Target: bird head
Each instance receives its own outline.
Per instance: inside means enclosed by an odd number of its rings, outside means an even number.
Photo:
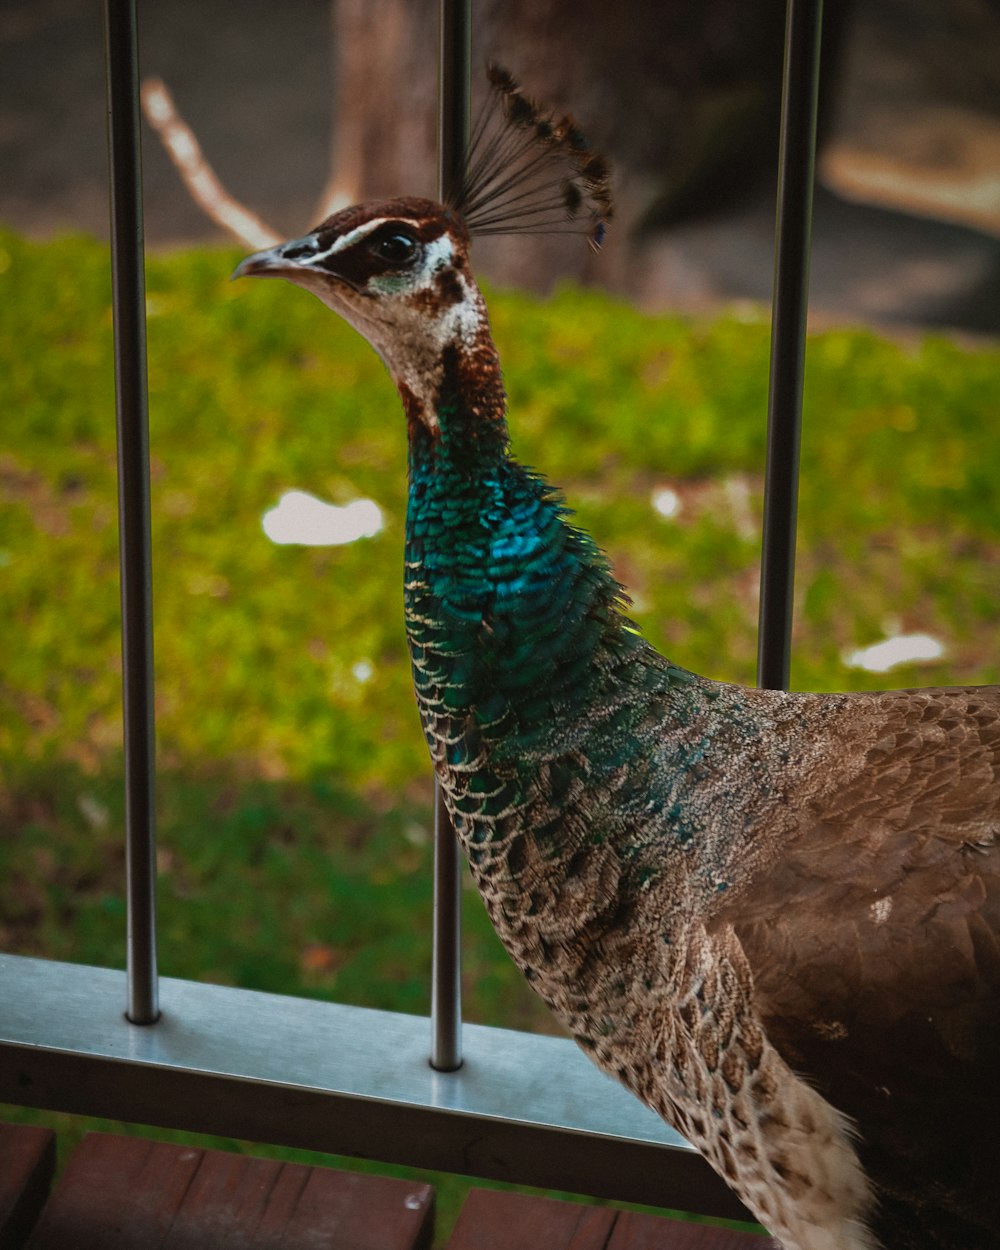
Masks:
[[[484,302],[469,265],[470,235],[569,230],[584,233],[596,248],[612,211],[608,169],[602,158],[593,153],[570,117],[557,118],[527,99],[510,73],[493,65],[488,71],[491,98],[476,128],[468,156],[465,178],[447,205],[424,199],[402,198],[360,204],[332,215],[306,236],[251,255],[239,265],[233,276],[283,277],[309,290],[357,329],[383,357],[399,390],[409,417],[437,436],[445,390],[461,391],[470,416],[500,418],[504,412],[499,367]]]
[[[460,214],[430,200],[406,198],[360,204],[332,215],[305,236],[254,254],[242,261],[232,276],[282,277],[310,291],[359,331],[382,356],[401,391],[416,396],[421,410],[428,412],[444,350],[452,344],[468,351],[488,327],[485,306],[469,266],[469,235]]]

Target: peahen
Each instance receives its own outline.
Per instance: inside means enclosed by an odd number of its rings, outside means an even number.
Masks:
[[[626,615],[627,602],[598,546],[572,522],[558,492],[511,455],[499,359],[469,260],[470,234],[582,224],[596,239],[610,211],[606,169],[570,122],[541,114],[504,71],[491,70],[498,123],[478,128],[464,191],[449,206],[413,197],[359,205],[334,214],[305,237],[248,257],[236,274],[284,277],[314,293],[361,332],[382,356],[401,394],[410,439],[404,611],[417,700],[432,759],[473,874],[499,935],[527,979],[586,1051],[694,1143],[786,1250],[996,1250],[1000,1245],[1000,1183],[994,1123],[1000,1103],[1000,687],[812,695],[743,688],[698,677],[656,653]]]

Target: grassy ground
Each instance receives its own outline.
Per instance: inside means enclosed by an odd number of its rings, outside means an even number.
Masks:
[[[420,1013],[427,1010],[430,835],[428,771],[409,686],[401,621],[400,554],[405,498],[405,433],[392,387],[370,349],[315,301],[281,284],[227,283],[236,253],[203,251],[149,260],[149,350],[155,580],[162,962],[164,973]],[[117,966],[123,963],[118,609],[110,302],[106,251],[83,238],[36,246],[0,233],[0,587],[0,949]],[[602,296],[568,289],[547,302],[499,292],[491,298],[519,454],[563,485],[581,520],[610,552],[648,636],[679,662],[717,678],[753,681],[768,326],[757,312],[702,322],[645,317]],[[815,689],[1000,681],[1000,593],[1000,350],[965,350],[942,338],[902,346],[859,331],[832,331],[809,342],[794,686]],[[276,547],[262,533],[260,517],[292,486],[341,504],[362,494],[378,500],[388,522],[381,535],[339,548]],[[469,1018],[514,1027],[552,1027],[499,948],[477,900],[469,897],[465,981]],[[940,664],[879,677],[846,668],[841,655],[896,628],[929,630],[947,646]],[[660,516],[650,500],[668,488],[681,503],[675,517]],[[435,1177],[443,1188],[446,1226],[458,1182]]]

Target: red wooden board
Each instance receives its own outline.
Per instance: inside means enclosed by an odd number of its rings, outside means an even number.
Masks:
[[[504,1192],[473,1189],[469,1194],[456,1222],[447,1250],[606,1250],[617,1212],[608,1208],[590,1206]]]
[[[48,1192],[55,1167],[55,1138],[50,1130],[35,1127],[0,1124],[0,1250],[21,1250]]]
[[[430,1243],[433,1220],[433,1193],[430,1186],[378,1176],[363,1175],[94,1132],[83,1140],[60,1180],[28,1245],[29,1250],[247,1250],[424,1250]]]
[[[776,1244],[769,1238],[727,1229],[675,1221],[655,1216],[633,1214],[610,1209],[496,1191],[472,1190],[468,1196],[446,1250],[772,1250]]]
[[[779,1250],[776,1242],[762,1235],[713,1226],[670,1220],[652,1215],[619,1212],[611,1240],[608,1244],[608,1250]]]

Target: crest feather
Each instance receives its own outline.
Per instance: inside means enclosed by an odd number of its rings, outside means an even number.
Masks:
[[[559,117],[544,110],[524,94],[515,78],[505,69],[492,63],[487,71],[491,92],[477,119],[470,142],[464,182],[449,206],[461,214],[472,235],[575,232],[586,233],[593,248],[599,247],[613,212],[609,167],[603,157],[592,151],[585,137],[570,116]]]

